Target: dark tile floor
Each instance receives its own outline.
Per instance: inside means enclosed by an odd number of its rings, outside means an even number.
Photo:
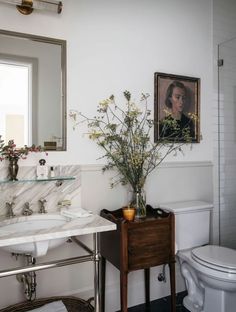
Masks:
[[[129,312],[170,312],[170,297],[165,297],[167,298],[162,298],[151,302],[150,307],[148,308],[144,305],[146,304],[139,305],[128,309]],[[183,299],[186,294],[187,293],[183,292],[177,295],[176,302],[176,312],[190,312],[185,308],[183,307],[182,303]]]

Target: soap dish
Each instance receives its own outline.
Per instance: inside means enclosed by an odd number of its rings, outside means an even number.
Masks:
[[[94,308],[90,303],[93,299],[93,298],[86,301],[82,299],[76,297],[70,296],[64,296],[62,297],[57,296],[53,297],[40,299],[37,299],[33,301],[29,302],[30,301],[20,303],[1,309],[0,312],[24,312],[32,310],[32,309],[41,307],[46,304],[56,301],[61,300],[64,304],[65,305],[68,312],[94,312]]]

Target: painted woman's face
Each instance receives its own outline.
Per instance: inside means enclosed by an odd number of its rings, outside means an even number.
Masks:
[[[182,111],[183,111],[186,98],[185,90],[181,88],[177,87],[174,87],[173,90],[172,95],[170,99],[172,104],[172,109],[173,113],[182,113]]]

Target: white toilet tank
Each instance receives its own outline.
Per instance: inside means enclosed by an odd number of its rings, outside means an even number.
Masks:
[[[203,245],[209,243],[210,231],[210,215],[213,205],[209,203],[201,201],[185,201],[183,202],[176,202],[161,204],[160,208],[174,212],[175,216],[175,235],[176,245],[177,251],[191,248]]]

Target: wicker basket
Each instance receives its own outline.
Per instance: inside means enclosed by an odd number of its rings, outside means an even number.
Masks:
[[[64,304],[69,312],[94,312],[94,308],[93,307],[90,303],[91,300],[86,301],[79,298],[74,297],[70,296],[65,296],[67,297],[54,297],[41,299],[37,299],[33,301],[29,302],[29,301],[13,305],[10,306],[0,310],[0,312],[23,312],[31,310],[35,308],[38,308],[48,303],[55,301],[61,300]]]

